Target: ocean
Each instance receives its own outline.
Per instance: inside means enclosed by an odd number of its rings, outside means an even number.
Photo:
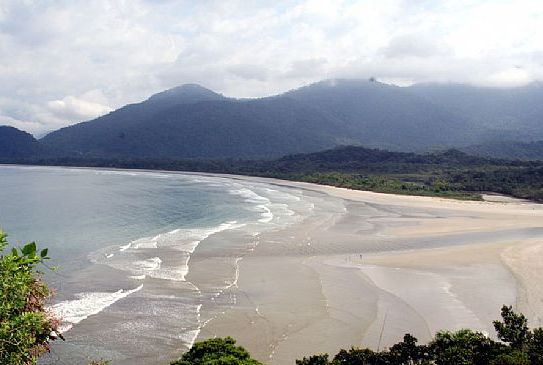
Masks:
[[[236,285],[239,261],[258,244],[258,236],[263,232],[288,226],[310,213],[314,205],[305,199],[301,190],[227,178],[178,173],[49,167],[0,166],[0,227],[9,234],[10,243],[16,245],[35,240],[40,248],[48,247],[51,258],[40,270],[55,293],[49,308],[63,320],[62,328],[66,341],[58,341],[53,345],[52,352],[42,360],[43,364],[84,364],[93,359],[107,359],[116,364],[131,364],[166,363],[186,350],[193,344],[202,326],[237,301],[231,288]]]

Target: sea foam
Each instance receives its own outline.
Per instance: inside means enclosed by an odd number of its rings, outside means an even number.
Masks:
[[[79,293],[75,295],[77,299],[63,301],[54,305],[50,308],[56,317],[60,318],[63,322],[60,328],[60,332],[65,332],[71,329],[76,324],[88,318],[88,317],[99,313],[116,302],[142,289],[143,288],[143,284],[132,290],[125,290],[121,289],[113,293],[103,292],[95,292]]]

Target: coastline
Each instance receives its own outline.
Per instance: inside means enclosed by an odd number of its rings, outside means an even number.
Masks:
[[[531,325],[540,325],[543,311],[540,305],[543,294],[537,287],[537,278],[543,271],[534,253],[543,251],[543,206],[526,201],[508,200],[499,202],[463,201],[432,197],[420,197],[369,192],[273,179],[227,176],[233,178],[303,189],[308,194],[322,194],[346,202],[347,212],[333,215],[310,217],[294,227],[262,236],[258,247],[240,262],[238,285],[234,288],[239,301],[234,307],[204,327],[198,339],[232,335],[258,359],[270,364],[285,364],[307,355],[328,352],[333,356],[339,349],[362,346],[379,349],[399,341],[408,331],[424,343],[438,330],[455,330],[468,327],[493,335],[492,320],[497,319],[503,303],[527,314]],[[404,247],[392,246],[378,250],[368,237],[375,237],[382,242],[402,240],[413,241]],[[356,211],[361,206],[375,208],[374,216],[361,216]],[[276,245],[279,236],[290,237],[290,247]],[[357,230],[366,222],[371,222],[373,229]],[[392,214],[383,216],[379,208]]]
[[[198,331],[190,330],[190,342],[216,336],[233,336],[258,359],[270,364],[292,363],[296,358],[323,352],[334,354],[341,348],[356,346],[383,348],[400,340],[404,333],[411,333],[424,343],[437,330],[467,326],[491,333],[491,320],[497,318],[502,304],[509,304],[528,315],[531,324],[541,323],[542,310],[538,304],[543,296],[537,287],[537,279],[543,270],[536,260],[542,249],[543,233],[542,229],[543,205],[522,201],[487,202],[388,194],[266,178],[231,175],[130,169],[119,171],[209,176],[247,183],[251,186],[297,192],[314,207],[311,214],[301,216],[302,221],[261,232],[253,238],[258,245],[234,258],[231,252],[213,252],[205,248],[207,244],[224,240],[235,242],[244,237],[233,231],[213,234],[191,254],[187,281],[196,283],[202,292],[187,288],[201,299],[207,288],[211,291],[226,283],[218,281],[217,270],[233,277],[224,288],[224,303],[215,303],[213,298],[197,307]],[[94,318],[90,318],[76,333],[93,326],[99,327],[104,318],[122,317],[128,312],[109,310]],[[157,279],[144,288],[170,293],[172,288]],[[141,299],[139,295],[123,300],[118,306],[128,308]],[[176,346],[172,336],[169,346]]]
[[[490,191],[473,192],[465,191],[468,193],[480,194],[481,199],[473,199],[461,198],[454,195],[446,196],[439,194],[431,195],[423,194],[419,195],[415,194],[402,194],[398,192],[383,192],[368,190],[351,189],[332,185],[321,184],[312,182],[305,182],[297,180],[287,180],[275,177],[269,177],[254,175],[239,175],[234,173],[222,172],[216,172],[196,171],[155,168],[121,167],[107,166],[100,165],[94,166],[90,165],[86,166],[73,164],[59,165],[17,163],[1,162],[0,166],[31,167],[38,167],[59,168],[89,170],[118,171],[146,172],[151,173],[161,173],[191,175],[201,176],[222,177],[230,178],[234,180],[244,180],[261,179],[265,182],[268,181],[273,184],[274,180],[277,185],[286,186],[292,186],[289,184],[305,184],[309,186],[321,186],[352,191],[360,191],[386,195],[403,196],[419,198],[437,198],[447,200],[468,201],[509,202],[523,202],[542,204],[539,200],[532,200],[519,198]]]

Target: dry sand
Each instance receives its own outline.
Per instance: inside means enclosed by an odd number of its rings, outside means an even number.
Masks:
[[[511,305],[527,314],[532,325],[540,325],[543,318],[543,290],[537,281],[543,273],[543,205],[507,199],[491,202],[468,202],[436,198],[390,195],[268,179],[247,178],[253,181],[261,181],[303,189],[308,198],[315,196],[324,201],[341,201],[345,211],[328,211],[325,204],[300,223],[281,230],[260,234],[257,248],[240,262],[238,284],[232,290],[238,302],[208,323],[200,333],[200,339],[216,336],[233,336],[258,359],[270,364],[293,364],[295,359],[311,354],[327,352],[334,354],[341,348],[364,346],[380,349],[399,341],[407,331],[425,342],[438,330],[452,330],[469,327],[493,334],[491,321],[497,318],[502,304]]]

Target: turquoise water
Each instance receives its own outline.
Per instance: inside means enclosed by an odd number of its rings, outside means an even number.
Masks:
[[[238,196],[225,193],[226,185],[206,183],[196,177],[172,174],[57,168],[27,167],[10,167],[2,166],[0,170],[0,226],[9,233],[11,242],[24,242],[36,239],[41,247],[49,247],[56,262],[61,262],[65,269],[76,260],[99,248],[110,245],[125,243],[143,236],[158,234],[180,228],[196,226],[215,226],[227,221],[248,219],[256,214],[248,209],[251,205],[246,203]]]
[[[62,328],[68,341],[56,343],[50,356],[43,363],[85,364],[89,359],[106,358],[117,364],[147,363],[160,354],[164,355],[163,363],[192,344],[202,325],[225,305],[231,305],[235,300],[227,290],[237,282],[237,261],[258,243],[259,232],[288,225],[300,217],[292,209],[300,211],[312,208],[300,198],[302,192],[261,184],[224,178],[172,173],[45,167],[0,166],[0,225],[9,235],[12,245],[35,240],[40,248],[48,247],[52,258],[48,264],[59,266],[55,272],[43,268],[47,280],[57,292],[49,307],[65,321]],[[112,340],[105,342],[104,335]]]

